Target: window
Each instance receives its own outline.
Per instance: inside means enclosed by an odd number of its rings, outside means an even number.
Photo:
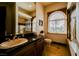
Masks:
[[[37,28],[36,17],[33,19],[33,26],[32,31],[35,32],[37,31]]]
[[[67,16],[66,16],[64,12],[60,11],[56,11],[52,13],[51,13],[48,18],[48,32],[51,33],[66,33],[67,25],[66,27],[66,22],[65,21]]]
[[[75,40],[76,38],[76,8],[71,14],[71,24],[70,22],[71,26],[71,40]]]

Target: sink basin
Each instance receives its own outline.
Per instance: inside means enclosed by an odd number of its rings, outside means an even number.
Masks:
[[[0,45],[0,49],[5,49],[14,47],[22,44],[28,42],[28,39],[23,38],[19,38],[19,39],[10,40],[2,43]]]

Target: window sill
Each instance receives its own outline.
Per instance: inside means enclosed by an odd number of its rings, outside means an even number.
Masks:
[[[54,32],[52,33],[48,32],[47,34],[65,34],[66,35],[68,33],[58,33]]]

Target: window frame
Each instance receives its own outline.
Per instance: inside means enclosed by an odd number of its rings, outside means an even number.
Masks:
[[[70,25],[71,21],[71,13],[76,9],[76,5],[74,3],[74,5],[70,7],[67,11],[68,12],[67,15],[67,21],[68,19],[67,24],[67,38],[71,40],[71,23]],[[69,26],[68,27],[68,25],[69,25]]]
[[[66,28],[66,33],[62,33],[52,32],[48,32],[48,22],[49,24],[48,20],[49,22],[48,17],[49,17],[51,13],[58,11],[60,11],[64,13],[65,13],[66,17],[67,15],[66,10],[67,12],[66,8],[62,8],[62,9],[55,10],[50,12],[47,12],[47,34],[67,34],[67,30]],[[67,20],[67,19],[66,18],[66,20]],[[67,27],[67,24],[66,25]]]

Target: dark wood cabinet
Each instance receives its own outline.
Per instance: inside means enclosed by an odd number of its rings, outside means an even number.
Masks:
[[[39,39],[36,41],[32,42],[29,44],[17,50],[13,51],[13,55],[12,53],[9,55],[18,56],[41,56],[44,48],[44,39]]]
[[[35,46],[34,45],[36,44],[32,43],[30,44],[29,45],[24,47],[19,51],[16,51],[18,52],[13,55],[17,56],[27,56],[31,55],[29,56],[35,55]]]
[[[36,43],[36,54],[37,56],[41,56],[44,48],[44,40],[43,39],[39,39]]]

